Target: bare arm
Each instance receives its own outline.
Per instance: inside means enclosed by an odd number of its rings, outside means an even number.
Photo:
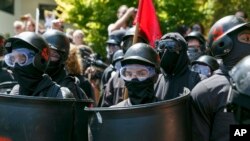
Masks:
[[[136,8],[132,7],[130,7],[123,16],[114,23],[109,25],[108,28],[108,32],[110,33],[115,30],[119,29],[121,27],[125,26],[130,17],[134,17],[136,13]]]

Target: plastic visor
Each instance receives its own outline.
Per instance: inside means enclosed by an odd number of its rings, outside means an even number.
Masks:
[[[234,66],[236,67],[233,67],[231,71],[229,71],[229,75],[231,76],[235,84],[237,91],[239,91],[239,93],[244,94],[250,96],[250,73],[248,69],[246,68],[244,72],[242,71],[238,71],[239,69],[243,69],[238,66]]]
[[[24,48],[18,48],[20,49],[16,49],[12,50],[12,53],[6,54],[4,57],[5,62],[8,66],[13,67],[15,66],[15,63],[17,63],[21,66],[25,66],[31,64],[33,61],[33,59],[35,55],[34,51]]]
[[[136,64],[132,64],[134,65],[126,65],[121,68],[120,71],[121,78],[125,80],[126,81],[132,81],[134,79],[138,79],[139,81],[143,81],[155,75],[156,73],[154,68],[153,67]]]
[[[211,70],[209,66],[200,64],[194,64],[193,66],[192,64],[192,69],[191,67],[192,71],[197,72],[200,74],[207,75],[205,76],[210,76],[211,74]]]

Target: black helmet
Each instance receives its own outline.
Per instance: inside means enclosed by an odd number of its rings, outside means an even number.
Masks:
[[[19,43],[24,43],[28,45],[32,49],[36,52],[36,54],[33,62],[33,66],[37,68],[39,70],[44,72],[46,70],[49,63],[49,46],[45,40],[39,35],[34,32],[30,32],[26,31],[28,32],[23,32],[15,36],[8,39],[5,43],[5,47],[8,53],[11,53],[13,47],[18,46]]]
[[[106,43],[115,44],[119,46],[120,46],[122,39],[125,34],[126,30],[122,29],[117,30],[113,31],[112,31],[110,35],[109,34],[109,38],[106,42]]]
[[[67,60],[69,52],[70,44],[70,42],[68,38],[65,33],[62,32],[54,29],[50,29],[52,30],[47,30],[43,35],[43,36],[48,43],[50,48],[54,49],[60,52],[61,58],[61,60],[59,60],[63,63]]]
[[[112,59],[112,63],[113,65],[118,61],[123,59],[124,55],[123,51],[121,50],[117,50],[114,54]]]
[[[130,28],[126,31],[126,32],[122,39],[121,46],[122,50],[123,48],[124,53],[126,52],[129,47],[133,45],[133,38],[135,34],[135,26],[134,26]],[[143,31],[139,31],[138,35],[138,39],[137,43],[140,42],[144,43],[148,43],[147,37],[146,36],[144,32]]]
[[[110,38],[105,42],[108,44],[114,44],[120,46],[119,42],[116,38],[112,37],[108,37]]]
[[[155,67],[158,72],[159,69],[160,59],[157,53],[150,45],[143,43],[137,43],[133,45],[127,50],[127,51],[124,56],[124,58],[121,62],[122,66],[125,66],[123,65],[137,62],[145,63],[151,65]]]
[[[244,20],[243,19],[233,15],[230,15],[222,18],[213,25],[209,32],[208,39],[208,48],[213,56],[218,57],[219,57],[223,56],[227,54],[231,51],[233,47],[233,43],[232,39],[228,36],[228,34],[246,25],[249,25],[249,23],[244,22]]]
[[[186,42],[187,41],[190,39],[196,39],[200,42],[201,46],[200,48],[202,52],[205,52],[206,45],[206,41],[204,37],[200,32],[196,31],[193,31],[189,33],[185,38]]]
[[[135,26],[134,26],[130,28],[125,32],[125,35],[124,35],[122,40],[126,40],[129,36],[134,36],[135,34]],[[147,37],[146,37],[145,33],[140,30],[138,34],[138,36],[141,40],[142,38],[143,43],[148,43]]]
[[[201,56],[196,60],[192,62],[192,66],[194,64],[198,64],[196,63],[200,64],[204,64],[208,66],[209,66],[212,71],[217,70],[219,68],[219,64],[215,58],[211,56],[207,55],[202,55],[204,56]]]

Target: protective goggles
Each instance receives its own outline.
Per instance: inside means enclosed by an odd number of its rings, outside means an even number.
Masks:
[[[209,66],[200,64],[196,64],[192,65],[192,66],[191,70],[200,74],[206,75],[207,76],[211,76],[212,72],[211,74],[211,70]]]
[[[141,65],[137,64],[133,64],[129,65],[126,65],[121,68],[120,71],[121,78],[125,80],[126,81],[133,81],[133,79],[136,80],[143,81],[155,75],[156,74],[155,69],[155,68],[148,66]]]
[[[182,49],[181,46],[179,46],[178,42],[174,41],[176,40],[171,39],[167,39],[165,40],[161,40],[156,42],[156,46],[158,51],[161,52],[165,51],[166,50],[171,51],[169,52],[174,52],[179,53],[181,50]]]
[[[14,67],[15,65],[15,63],[17,63],[21,66],[25,66],[31,64],[33,61],[34,55],[35,57],[35,52],[31,50],[24,48],[21,48],[17,49],[13,49],[11,53],[5,55],[4,58],[6,64],[10,67]]]

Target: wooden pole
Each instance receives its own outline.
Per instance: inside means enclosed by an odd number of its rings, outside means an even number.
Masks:
[[[40,15],[39,10],[40,9],[36,8],[36,20],[35,29],[35,33],[37,33],[38,35],[39,31],[39,17]]]
[[[139,29],[139,23],[137,22],[135,26],[135,33],[133,39],[133,44],[137,43],[138,39]]]

